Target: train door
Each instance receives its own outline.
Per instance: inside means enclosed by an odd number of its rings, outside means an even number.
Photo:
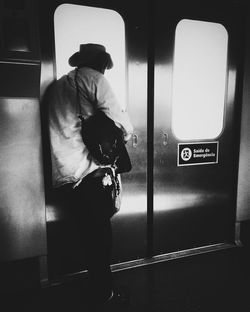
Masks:
[[[171,6],[160,0],[156,1],[154,42],[155,46],[154,160],[154,254],[158,254],[210,245],[234,242],[234,232],[236,197],[237,158],[239,139],[238,121],[240,110],[240,98],[239,89],[241,82],[241,76],[242,44],[240,39],[242,34],[240,13],[236,5],[203,2],[202,6],[198,2],[190,1],[186,4],[180,1]]]
[[[234,241],[234,232],[236,197],[236,185],[239,130],[241,67],[241,23],[240,12],[237,7],[216,5],[216,9],[211,3],[200,6],[194,0],[186,4],[179,1],[174,5],[162,0],[146,2],[138,1],[131,3],[123,1],[87,0],[83,2],[65,3],[60,1],[40,2],[40,28],[42,60],[41,75],[41,97],[46,99],[45,92],[51,82],[69,70],[66,65],[68,57],[79,48],[79,44],[88,41],[99,41],[105,45],[114,58],[116,71],[107,76],[123,103],[127,108],[134,124],[134,134],[128,146],[133,166],[131,173],[123,175],[123,200],[121,211],[113,218],[114,242],[113,263],[117,265],[154,255],[182,250]],[[66,220],[70,210],[59,197],[54,197],[49,183],[49,170],[46,171],[46,206],[49,270],[51,277],[75,272],[84,269],[84,255],[74,236],[74,229],[69,227]],[[45,168],[49,168],[49,150],[45,142]],[[118,76],[123,78],[117,81]]]
[[[131,3],[123,1],[84,1],[64,4],[63,2],[57,1],[48,3],[40,2],[41,46],[42,55],[41,88],[42,96],[45,100],[42,105],[46,105],[46,90],[51,82],[72,69],[68,67],[67,60],[74,52],[78,51],[80,43],[95,42],[104,44],[112,56],[114,63],[114,69],[105,73],[122,105],[126,106],[134,126],[134,133],[132,139],[126,144],[131,158],[133,169],[130,173],[122,175],[123,187],[123,194],[122,205],[119,213],[113,217],[114,247],[112,262],[116,264],[145,257],[147,252],[147,186],[146,179],[147,157],[147,10],[147,4],[144,0]],[[71,207],[66,207],[60,195],[55,197],[50,185],[50,169],[49,149],[45,142],[45,168],[47,168],[46,179],[46,206],[48,245],[48,260],[50,277],[54,278],[69,273],[79,272],[84,269],[84,255],[81,247],[77,242],[77,235],[67,222]]]

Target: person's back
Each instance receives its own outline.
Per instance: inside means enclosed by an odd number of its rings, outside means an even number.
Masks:
[[[120,194],[120,185],[114,182],[118,180],[116,175],[114,179],[113,169],[108,167],[101,167],[93,158],[83,142],[81,130],[81,121],[79,117],[79,109],[85,117],[93,116],[98,110],[104,112],[122,131],[125,141],[129,139],[133,129],[126,111],[122,110],[107,80],[104,76],[105,69],[112,68],[113,62],[103,46],[94,44],[85,44],[80,46],[80,50],[71,56],[69,60],[70,65],[76,68],[55,82],[51,94],[49,102],[49,127],[52,164],[52,172],[53,186],[62,190],[68,196],[67,201],[73,204],[69,208],[74,216],[75,225],[79,231],[79,235],[86,250],[87,266],[90,278],[90,291],[93,302],[105,302],[110,299],[117,297],[114,289],[110,267],[112,243],[112,234],[110,218],[114,210],[114,194]]]
[[[53,95],[50,101],[50,122],[49,122],[51,141],[53,179],[54,186],[66,183],[76,182],[75,183],[94,170],[98,168],[98,166],[90,155],[83,142],[81,136],[81,123],[78,117],[79,109],[79,105],[76,93],[76,83],[78,84],[80,92],[80,102],[82,113],[86,116],[91,116],[97,110],[103,111],[123,129],[125,137],[132,132],[132,127],[130,123],[126,112],[122,111],[117,102],[117,100],[108,82],[102,73],[87,67],[82,67],[77,70],[76,76],[76,69],[60,78],[55,84],[53,90]]]

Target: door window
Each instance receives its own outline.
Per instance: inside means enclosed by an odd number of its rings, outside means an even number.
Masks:
[[[68,65],[68,59],[71,55],[79,50],[80,44],[89,43],[96,43],[104,45],[109,53],[111,54],[114,66],[111,70],[106,71],[105,75],[109,81],[123,108],[126,106],[126,64],[125,41],[125,29],[124,22],[121,16],[114,10],[69,4],[62,4],[56,9],[54,17],[56,72],[57,78],[60,78],[64,74],[73,69],[73,68]]]
[[[172,131],[179,140],[194,140],[213,139],[219,136],[223,128],[225,95],[226,89],[227,65],[228,33],[222,24],[193,20],[183,19],[178,24],[176,28],[174,55],[173,82],[172,107]]]

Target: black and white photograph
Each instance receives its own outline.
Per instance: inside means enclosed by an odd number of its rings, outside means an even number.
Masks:
[[[0,0],[0,267],[0,312],[219,312],[250,312],[250,37],[250,0],[48,0]]]

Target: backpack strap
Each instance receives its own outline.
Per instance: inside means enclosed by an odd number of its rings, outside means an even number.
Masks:
[[[86,118],[83,113],[81,108],[80,101],[80,94],[79,85],[77,81],[78,72],[78,68],[76,68],[75,71],[74,80],[76,91],[76,103],[77,103],[76,107],[76,111],[77,115],[80,120],[85,120]]]

